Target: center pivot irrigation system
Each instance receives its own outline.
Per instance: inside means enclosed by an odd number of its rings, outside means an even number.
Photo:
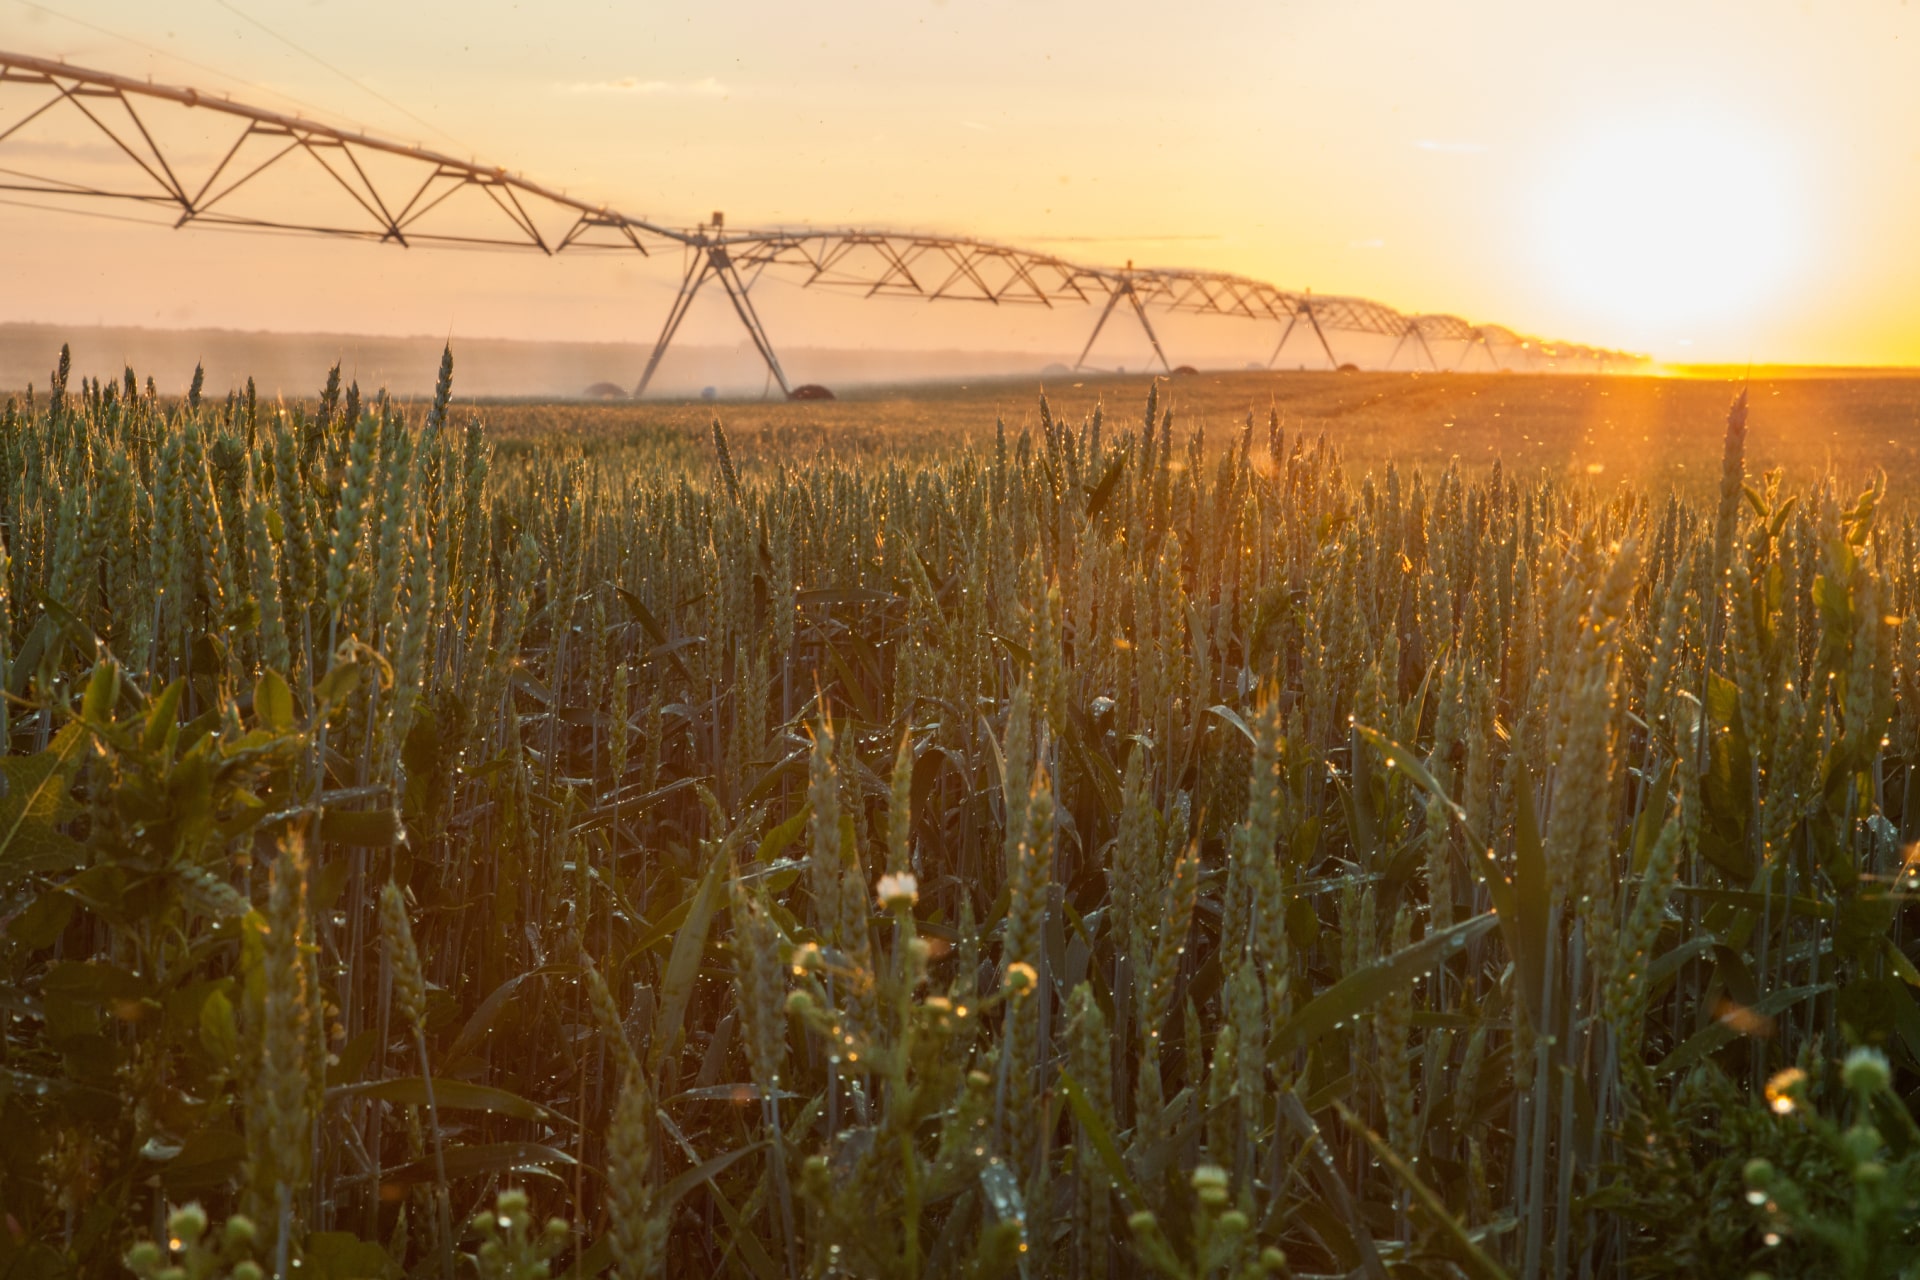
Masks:
[[[1098,317],[1075,366],[1083,369],[1099,334],[1123,302],[1140,324],[1164,369],[1174,370],[1148,313],[1232,316],[1275,323],[1280,331],[1268,367],[1297,339],[1338,369],[1333,335],[1361,335],[1394,343],[1388,367],[1405,351],[1431,369],[1461,368],[1477,350],[1492,367],[1597,372],[1634,365],[1638,357],[1578,344],[1548,343],[1446,314],[1408,315],[1371,300],[1290,291],[1237,274],[1198,270],[1088,266],[1036,251],[965,237],[866,229],[728,229],[721,214],[690,230],[629,216],[504,169],[196,91],[0,50],[0,189],[38,207],[67,208],[74,199],[120,201],[158,214],[134,219],[172,226],[321,235],[393,244],[562,253],[680,253],[682,281],[634,394],[644,394],[696,295],[710,280],[718,283],[782,392],[795,394],[750,294],[768,268],[796,276],[803,287],[1003,305],[1098,305]]]

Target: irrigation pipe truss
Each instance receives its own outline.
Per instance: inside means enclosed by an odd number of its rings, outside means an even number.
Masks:
[[[1280,329],[1270,368],[1293,340],[1337,368],[1336,335],[1363,335],[1395,342],[1388,366],[1404,352],[1433,370],[1461,367],[1478,351],[1493,367],[1601,371],[1635,365],[1637,357],[1593,347],[1547,342],[1444,314],[1408,315],[1371,300],[1291,291],[1248,277],[1217,271],[1085,265],[1040,252],[968,237],[856,228],[728,228],[720,214],[691,229],[633,217],[496,167],[196,91],[0,50],[0,190],[57,208],[70,200],[112,200],[145,207],[163,224],[322,235],[403,246],[453,246],[543,253],[677,253],[684,261],[680,286],[634,394],[644,393],[697,293],[717,282],[782,392],[794,391],[749,294],[762,272],[773,268],[809,287],[936,300],[1100,308],[1076,368],[1083,367],[1107,321],[1123,309],[1139,322],[1163,367],[1173,368],[1148,313],[1219,315],[1273,323]],[[203,154],[209,124],[219,140],[210,159]],[[199,129],[190,144],[177,141],[183,123]],[[63,142],[78,129],[86,144]]]

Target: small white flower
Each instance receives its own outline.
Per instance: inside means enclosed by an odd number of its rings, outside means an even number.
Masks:
[[[881,876],[876,887],[876,896],[881,906],[889,910],[897,910],[911,908],[917,900],[917,880],[911,873],[898,873]]]

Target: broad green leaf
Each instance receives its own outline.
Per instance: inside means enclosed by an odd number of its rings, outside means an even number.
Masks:
[[[1711,903],[1722,904],[1755,912],[1769,911],[1776,921],[1789,915],[1800,918],[1828,920],[1833,918],[1835,907],[1830,903],[1802,896],[1787,897],[1783,892],[1770,895],[1750,891],[1719,889],[1683,885],[1676,887],[1676,892]]]
[[[479,1043],[486,1035],[510,998],[524,983],[544,976],[575,971],[568,967],[550,965],[508,978],[497,987],[475,1008],[446,1052],[445,1061],[452,1062]]]
[[[300,1274],[308,1280],[385,1280],[403,1274],[379,1245],[362,1241],[349,1231],[313,1232],[307,1237],[303,1248]]]
[[[58,888],[41,892],[17,915],[6,925],[6,936],[28,951],[36,951],[51,946],[68,927],[79,905],[75,896],[63,885]]]
[[[730,858],[730,848],[724,845],[711,851],[709,864],[695,892],[685,920],[677,933],[662,983],[660,1011],[650,1057],[654,1068],[679,1046],[684,1030],[684,1019],[715,912],[720,905],[725,876]]]
[[[1255,733],[1239,714],[1223,704],[1210,706],[1206,709],[1208,713],[1213,715],[1239,731],[1249,745],[1257,749],[1259,745]]]
[[[198,1031],[201,1045],[216,1062],[236,1069],[242,1065],[239,1056],[239,1033],[232,1003],[223,991],[215,990],[209,994],[200,1009]]]
[[[399,812],[391,808],[363,811],[351,811],[328,808],[322,812],[318,826],[318,836],[324,841],[343,846],[375,848],[391,847],[405,842],[405,830]]]
[[[178,708],[186,687],[184,677],[171,682],[153,702],[147,713],[143,745],[147,751],[162,752],[170,758],[172,751],[168,745],[178,732]]]
[[[811,802],[806,802],[796,813],[773,828],[759,843],[755,856],[756,862],[767,863],[775,859],[805,831],[812,812]]]
[[[80,755],[82,728],[78,722],[66,725],[45,750],[31,756],[0,756],[0,889],[10,885],[29,874],[74,869],[86,864],[86,848],[55,828],[80,814],[69,792]]]
[[[1687,1039],[1653,1070],[1655,1078],[1664,1078],[1681,1072],[1730,1043],[1742,1033],[1730,1011]],[[1833,988],[1825,983],[1778,990],[1741,1009],[1742,1014],[1758,1019],[1771,1019],[1804,1000],[1817,996]]]
[[[118,700],[120,689],[120,671],[117,663],[110,660],[103,660],[95,665],[82,698],[81,718],[91,726],[104,729],[110,727],[114,708]]]
[[[767,1147],[769,1143],[763,1139],[723,1153],[679,1174],[660,1191],[657,1202],[663,1211],[676,1204],[696,1187],[704,1183],[710,1183],[728,1168],[742,1159]]]
[[[432,1094],[435,1106],[440,1109],[473,1110],[495,1113],[521,1119],[551,1123],[572,1124],[567,1118],[519,1095],[503,1089],[461,1081],[436,1079],[432,1083]],[[426,1106],[428,1101],[427,1081],[420,1077],[403,1077],[385,1080],[328,1088],[329,1100],[361,1096],[403,1105]]]
[[[475,1145],[448,1145],[444,1151],[444,1169],[449,1180],[501,1174],[545,1171],[548,1166],[578,1164],[574,1156],[550,1146],[528,1142],[501,1142]],[[400,1184],[434,1183],[438,1176],[435,1157],[428,1156],[382,1172],[382,1182]]]
[[[615,1264],[613,1238],[610,1232],[603,1232],[575,1261],[561,1276],[559,1280],[586,1280],[606,1274]]]
[[[1459,1260],[1470,1273],[1486,1280],[1509,1280],[1508,1273],[1473,1241],[1465,1227],[1448,1209],[1444,1202],[1410,1165],[1343,1103],[1335,1101],[1335,1109],[1348,1127],[1363,1139],[1376,1155],[1406,1186],[1428,1216],[1447,1236]]]
[[[358,687],[363,671],[363,663],[349,661],[335,663],[313,687],[316,717],[324,715],[324,710],[342,702]]]
[[[1891,936],[1882,936],[1889,966],[1895,976],[1915,987],[1920,987],[1920,971]]]
[[[284,678],[275,671],[265,670],[256,681],[254,691],[254,709],[257,722],[272,731],[285,732],[292,730],[295,724],[295,709],[291,692]]]
[[[1496,915],[1489,913],[1439,931],[1393,955],[1351,973],[1320,994],[1275,1031],[1270,1043],[1272,1056],[1279,1057],[1308,1047],[1333,1028],[1351,1021],[1394,992],[1402,990],[1471,942],[1496,927]]]

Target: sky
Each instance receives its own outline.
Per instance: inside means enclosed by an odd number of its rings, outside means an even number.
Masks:
[[[1920,7],[1895,0],[1617,0],[1605,6],[1458,0],[1451,5],[1319,0],[1270,3],[897,0],[707,6],[573,0],[0,0],[0,47],[214,92],[499,164],[625,212],[679,225],[725,210],[729,226],[808,223],[940,230],[1023,244],[1083,261],[1218,268],[1317,292],[1368,296],[1409,312],[1446,311],[1544,336],[1640,351],[1667,362],[1920,363]],[[0,320],[642,342],[656,332],[678,279],[677,261],[484,254],[160,228],[0,205]],[[822,297],[771,277],[755,293],[776,340],[817,345],[1056,349],[1071,359],[1093,315]],[[1251,321],[1170,321],[1170,340],[1265,355],[1275,335]],[[92,163],[60,142],[0,141],[0,168]],[[739,329],[718,296],[701,299],[682,334],[687,341],[737,342]],[[29,98],[0,92],[0,130],[18,118]]]

